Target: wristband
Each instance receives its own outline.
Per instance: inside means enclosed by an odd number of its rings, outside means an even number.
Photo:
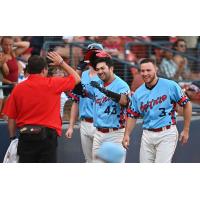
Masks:
[[[63,63],[64,61],[62,58],[62,61],[60,61],[59,65],[60,67]]]

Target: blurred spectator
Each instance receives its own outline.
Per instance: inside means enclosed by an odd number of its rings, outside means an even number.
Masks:
[[[3,76],[3,74],[2,67],[4,63],[6,58],[5,57],[1,52],[0,54],[0,87],[2,86]],[[1,113],[3,102],[4,95],[3,94],[3,90],[4,89],[0,88],[0,117],[1,117]]]
[[[191,56],[192,57],[199,57],[198,50],[198,42],[199,36],[178,36],[178,38],[183,39],[184,39],[187,45],[187,55]],[[190,66],[191,74],[192,77],[189,78],[199,79],[199,77],[196,77],[196,74],[200,72],[200,65],[199,61],[195,60],[197,61],[190,59],[188,59],[188,65]]]
[[[121,41],[120,37],[114,36],[109,36],[104,40],[103,44],[105,51],[109,53],[111,56],[116,57],[122,59],[124,58],[124,54],[123,50],[121,46]]]
[[[190,99],[193,103],[195,103],[200,104],[200,81],[194,81],[190,83],[187,82],[183,83],[185,82],[179,83],[179,84],[186,94]]]
[[[55,47],[55,51],[60,55],[61,55],[66,62],[71,64],[73,66],[77,66],[79,62],[79,60],[83,57],[83,53],[81,48],[79,47],[73,46],[72,51],[72,56],[73,54],[72,60],[69,60],[70,56],[70,52],[69,43],[84,43],[85,41],[85,37],[83,36],[63,36],[63,41],[65,44],[65,46],[64,47],[60,46]]]
[[[73,53],[74,57],[72,58],[74,58],[73,63],[74,66],[77,66],[81,58],[82,60],[83,56],[83,52],[82,49],[78,47],[74,47],[73,49]],[[85,37],[83,36],[76,36],[73,38],[73,42],[84,43],[85,41]]]
[[[199,36],[177,36],[178,39],[183,39],[187,45],[187,48],[190,48],[188,49],[192,48],[196,48],[197,46],[197,44]]]
[[[24,53],[17,58],[19,64],[21,69],[20,70],[19,76],[18,79],[18,83],[26,79],[26,67],[28,63],[28,59],[30,58],[33,48],[30,48],[26,49]]]
[[[65,77],[67,75],[65,71],[60,67],[50,67],[48,72],[48,76],[57,77]],[[64,104],[65,106],[66,101],[68,101],[68,99],[67,95],[63,92],[61,93],[60,112],[61,118],[63,118]]]
[[[177,40],[173,37],[169,36],[151,36],[151,41],[155,43],[156,44],[163,46],[165,46],[165,47],[169,45],[171,43],[173,42],[171,41],[175,41]],[[152,46],[152,52],[153,56],[151,56],[152,58],[156,60],[157,65],[160,65],[162,60],[163,54],[163,49],[161,48],[155,47],[157,46]]]
[[[28,60],[32,54],[33,48],[28,48],[17,58],[19,63],[23,66],[23,70],[25,68],[28,62]]]
[[[41,50],[44,42],[44,36],[32,36],[30,39],[30,47],[31,47],[33,48],[32,55],[40,55]]]
[[[148,48],[149,47],[142,43],[144,40],[144,42],[148,42],[151,41],[150,37],[146,36],[139,36],[141,37],[137,36],[139,37],[134,37],[132,42],[138,43],[139,44],[135,44],[129,47],[131,48],[128,50],[126,50],[126,60],[135,64],[137,64],[138,60],[142,58],[148,57],[148,51],[147,53]]]
[[[105,39],[102,43],[104,47],[104,50],[109,53],[112,57],[120,59],[124,59],[124,52],[121,40],[121,37],[113,36],[109,36],[105,38]],[[130,84],[129,77],[126,77],[124,72],[125,68],[125,65],[114,59],[113,58],[114,72],[114,73],[127,82],[128,81],[129,86]],[[128,69],[127,68],[129,76],[130,75],[129,68]]]
[[[16,57],[19,56],[29,47],[30,43],[26,41],[24,41],[14,42],[13,37],[8,36],[4,36],[1,40],[1,45],[3,53],[6,59],[4,64],[3,65],[3,76],[4,74],[3,83],[6,85],[10,85],[14,86],[18,81],[18,77],[20,72],[20,66],[17,61]],[[9,95],[12,90],[11,88],[5,88],[4,91],[4,95],[7,96]]]
[[[179,73],[180,74],[179,79],[182,80],[183,78],[188,79],[190,75],[190,69],[188,65],[188,61],[184,54],[186,53],[187,47],[186,43],[184,39],[178,39],[173,45],[173,49],[177,51],[177,53],[175,53],[173,59],[176,64],[177,64]]]
[[[85,40],[87,41],[99,43],[103,43],[103,42],[105,38],[104,36],[85,36]]]
[[[65,43],[69,43],[73,41],[74,36],[63,36],[62,38]]]
[[[178,78],[180,74],[179,69],[177,65],[173,60],[173,53],[169,51],[165,50],[164,50],[162,55],[163,57],[161,63],[159,67],[160,67],[161,74],[165,76],[164,77],[171,79],[173,79]]]

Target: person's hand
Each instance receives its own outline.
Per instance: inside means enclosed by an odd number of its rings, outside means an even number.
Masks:
[[[90,84],[92,87],[96,88],[103,93],[107,95],[107,90],[103,87],[101,87],[99,83],[95,81],[91,81]]]
[[[7,60],[6,56],[4,54],[0,53],[0,69],[2,66]]]
[[[189,132],[184,130],[183,130],[180,135],[179,140],[182,145],[187,143],[187,142],[189,138]]]
[[[65,137],[69,139],[72,138],[73,130],[73,128],[69,127],[65,134]]]
[[[83,97],[85,96],[85,91],[83,85],[80,83],[76,85],[72,92],[75,94],[80,95]]]
[[[77,66],[77,70],[84,71],[86,68],[88,64],[88,63],[83,60],[81,60]]]
[[[126,134],[125,134],[123,139],[122,144],[125,149],[128,149],[128,147],[130,143],[130,136]]]
[[[57,52],[53,51],[51,52],[49,52],[47,56],[48,59],[52,61],[52,63],[49,63],[49,65],[54,66],[60,66],[64,61],[62,58]]]
[[[91,81],[90,84],[91,86],[96,88],[100,90],[101,91],[103,91],[104,88],[101,87],[99,83],[95,81]]]

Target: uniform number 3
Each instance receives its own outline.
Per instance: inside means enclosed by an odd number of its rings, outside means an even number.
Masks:
[[[162,113],[158,116],[161,117],[166,116],[165,108],[160,108],[159,109],[161,112]]]
[[[104,113],[111,114],[116,114],[117,112],[117,110],[116,105],[111,105],[113,106],[108,106],[104,112]]]

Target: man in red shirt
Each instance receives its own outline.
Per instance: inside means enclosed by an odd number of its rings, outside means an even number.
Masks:
[[[28,79],[22,82],[16,86],[9,97],[7,102],[4,108],[3,113],[8,116],[8,126],[10,137],[13,140],[16,136],[16,128],[19,128],[19,139],[18,148],[19,162],[29,162],[33,163],[38,162],[56,162],[57,135],[60,136],[61,134],[60,101],[60,96],[62,92],[74,89],[74,88],[80,81],[79,75],[68,65],[64,62],[60,55],[55,52],[48,53],[48,58],[53,62],[49,65],[55,66],[59,66],[70,75],[66,77],[46,77],[48,72],[48,67],[45,59],[39,56],[35,55],[29,58],[28,63],[28,69],[29,75]]]

